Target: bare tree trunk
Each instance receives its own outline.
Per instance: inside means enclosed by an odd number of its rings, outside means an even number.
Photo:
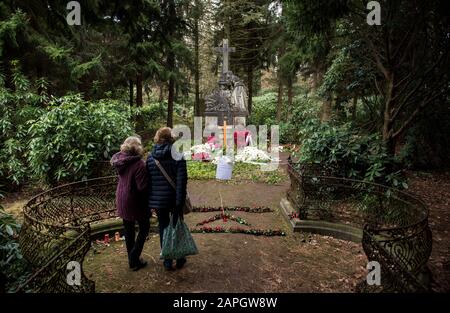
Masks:
[[[173,73],[175,72],[175,56],[172,45],[169,41],[167,55],[167,69],[170,74],[168,85],[168,95],[167,118],[167,126],[172,128],[173,126],[174,96],[175,98],[175,81]],[[175,1],[173,0],[168,0],[168,19],[174,23],[177,18],[177,14],[176,10]],[[175,25],[170,26],[167,35],[169,39],[175,38],[177,37]]]
[[[174,101],[175,83],[173,78],[170,78],[169,81],[168,99],[167,116],[167,126],[172,128],[173,126],[173,117]]]
[[[323,122],[327,122],[331,119],[332,103],[332,99],[331,95],[327,95],[326,99],[324,100],[322,104],[321,121]]]
[[[293,105],[293,83],[292,79],[289,79],[288,86],[288,106],[289,110],[291,110]]]
[[[280,122],[282,114],[283,106],[283,85],[281,81],[281,79],[279,79],[278,88],[278,94],[277,105],[277,109],[276,118],[277,122]]]
[[[145,94],[147,99],[147,104],[150,100],[151,89],[150,87],[147,83],[144,87]]]
[[[179,100],[179,95],[180,91],[179,84],[175,83],[174,91],[175,89],[174,96],[174,102],[177,102],[178,104]]]
[[[133,80],[130,79],[129,82],[129,105],[132,106],[133,106],[134,101],[133,97],[134,99],[134,87]]]
[[[194,61],[195,71],[194,75],[195,87],[195,93],[194,112],[194,116],[200,116],[200,87],[199,83],[200,78],[199,59],[199,20],[198,11],[199,1],[195,0],[195,4],[197,12],[196,13],[194,24]]]
[[[138,73],[137,77],[136,78],[136,106],[141,107],[143,104],[143,82],[142,73]]]
[[[10,61],[15,58],[17,58],[17,57],[13,55],[12,50],[10,53],[10,49],[6,49],[6,51],[4,51],[3,59],[1,60],[2,64],[2,74],[3,72],[5,77],[4,79],[4,83],[5,87],[15,93],[16,89],[16,88],[13,77],[13,71],[12,66]]]
[[[249,64],[247,68],[247,79],[248,97],[248,111],[250,115],[252,111],[252,106],[253,88],[253,65],[251,64]]]
[[[161,103],[163,102],[164,98],[164,84],[165,83],[161,82],[159,84],[159,95],[158,102]]]
[[[175,81],[173,77],[173,75],[171,75],[169,80],[168,91],[168,97],[167,118],[167,126],[172,128],[173,126],[173,113],[174,107],[175,85]],[[168,59],[168,67],[170,71],[173,71],[173,69],[175,65],[175,58],[173,54],[173,52],[169,52]]]
[[[383,116],[382,138],[385,145],[389,154],[394,155],[394,145],[392,135],[392,127],[391,112],[394,88],[394,79],[392,74],[388,73],[386,80],[386,97]]]

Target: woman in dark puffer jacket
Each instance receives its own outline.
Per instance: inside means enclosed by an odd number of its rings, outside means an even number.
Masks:
[[[186,162],[179,153],[174,150],[172,155],[172,147],[174,139],[170,128],[165,127],[158,130],[154,139],[155,145],[147,160],[147,168],[150,179],[149,184],[149,199],[148,204],[150,209],[156,209],[159,223],[160,243],[161,247],[164,230],[169,224],[170,220],[170,213],[173,213],[173,225],[177,223],[178,218],[183,218],[183,208],[186,198],[187,178],[187,171]],[[155,163],[155,158],[161,165],[176,185],[176,189],[173,188]],[[173,260],[164,259],[164,267],[168,270],[173,270]],[[176,267],[181,269],[186,262],[186,258],[176,260]]]
[[[118,183],[116,193],[116,206],[118,214],[123,220],[125,232],[126,247],[128,253],[129,267],[135,271],[146,266],[147,262],[139,259],[150,227],[150,211],[147,206],[148,190],[148,176],[144,161],[142,160],[143,150],[140,138],[132,136],[127,138],[121,146],[120,151],[113,156],[111,160],[112,166],[117,170],[118,176]],[[137,221],[139,228],[139,232],[136,239],[135,234],[135,225]]]

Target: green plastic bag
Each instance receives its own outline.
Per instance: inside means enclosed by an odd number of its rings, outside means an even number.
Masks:
[[[193,255],[198,254],[198,250],[196,246],[195,242],[187,226],[184,221],[179,218],[176,225],[173,227],[173,218],[171,214],[169,224],[164,230],[162,246],[161,253],[161,258],[166,259],[179,259],[189,255]]]

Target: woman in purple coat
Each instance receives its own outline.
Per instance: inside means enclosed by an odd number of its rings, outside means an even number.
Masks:
[[[125,239],[130,269],[136,271],[146,266],[147,262],[141,259],[140,257],[144,244],[149,232],[151,213],[147,205],[148,197],[148,176],[145,163],[142,159],[143,155],[143,149],[141,141],[139,137],[132,136],[127,138],[121,146],[120,151],[112,157],[111,163],[118,173],[118,183],[116,193],[116,204],[118,216],[122,218],[125,232]],[[136,239],[135,232],[135,225],[137,221],[139,228],[139,232]]]

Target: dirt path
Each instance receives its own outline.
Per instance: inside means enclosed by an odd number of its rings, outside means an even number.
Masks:
[[[165,272],[159,259],[159,237],[153,234],[145,245],[143,255],[149,262],[148,267],[138,272],[132,272],[127,268],[126,253],[123,242],[114,243],[109,247],[98,247],[96,253],[90,252],[85,260],[84,268],[89,277],[96,281],[96,289],[100,292],[280,292],[352,292],[356,284],[365,274],[364,266],[367,262],[360,245],[322,236],[292,234],[278,210],[279,201],[285,194],[287,183],[278,186],[252,183],[235,185],[211,181],[204,182],[194,181],[189,184],[189,189],[194,205],[205,205],[220,206],[220,196],[225,205],[256,206],[268,206],[276,210],[271,213],[252,213],[236,212],[232,214],[243,218],[257,228],[281,228],[287,232],[287,237],[258,237],[240,234],[193,234],[200,251],[199,255],[190,257],[185,269],[173,272]],[[215,213],[192,213],[186,217],[186,221],[191,227]],[[235,226],[234,222],[217,221],[209,225]]]

